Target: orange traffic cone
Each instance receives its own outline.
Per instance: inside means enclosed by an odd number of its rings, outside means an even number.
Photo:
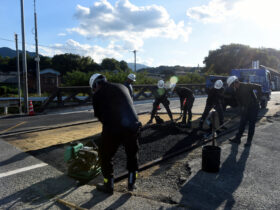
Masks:
[[[33,104],[31,100],[29,102],[29,116],[31,116],[35,115],[35,113],[33,108]]]

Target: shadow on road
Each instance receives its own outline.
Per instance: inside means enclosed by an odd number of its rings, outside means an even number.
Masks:
[[[58,195],[64,193],[63,197],[72,192],[76,189],[76,181],[66,176],[62,175],[54,178],[48,178],[40,182],[34,184],[22,190],[17,191],[17,192],[4,197],[0,199],[0,204],[1,208],[10,209],[14,209],[25,208],[24,205],[30,206],[30,208],[40,208],[40,206],[44,205],[53,198]],[[50,206],[52,205],[54,204],[50,204]]]
[[[237,188],[242,183],[244,171],[249,154],[250,150],[250,147],[245,147],[241,154],[240,159],[237,158],[238,150],[243,148],[238,148],[238,145],[232,143],[231,148],[231,153],[227,158],[222,165],[219,173],[215,174],[208,173],[201,170],[195,175],[182,187],[180,191],[183,196],[180,203],[191,207],[197,209],[217,209],[220,205],[224,203],[224,209],[232,209],[235,203],[234,195],[233,195]]]
[[[28,156],[27,154],[22,152],[22,153],[17,154],[6,160],[0,162],[0,167],[3,166],[8,165],[15,162],[20,161],[28,157]]]
[[[100,203],[110,197],[111,196],[104,193],[102,193],[98,192],[96,189],[92,191],[92,200],[91,198],[88,202],[81,205],[82,208],[91,209],[99,203]],[[131,193],[124,193],[126,194],[122,194],[116,201],[106,208],[104,209],[117,209],[126,203],[131,197],[132,196]]]

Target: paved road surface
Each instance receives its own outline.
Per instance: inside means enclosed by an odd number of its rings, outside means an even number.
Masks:
[[[76,107],[70,108],[49,110],[47,114],[44,114],[32,116],[28,116],[12,118],[4,118],[0,119],[0,134],[17,131],[28,129],[59,125],[75,123],[87,121],[95,119],[93,111],[92,106],[84,106],[80,107]],[[141,101],[135,102],[135,106],[137,113],[149,112],[152,108],[152,99],[147,101]],[[205,105],[205,97],[200,97],[195,100],[193,111],[194,113],[201,112]],[[170,107],[173,112],[180,112],[179,107],[180,107],[178,99],[172,99]],[[161,112],[166,112],[163,106]]]
[[[253,144],[250,148],[245,149],[242,145],[238,146],[226,143],[222,145],[221,170],[220,174],[210,174],[200,171],[201,163],[201,158],[187,159],[187,154],[183,161],[189,163],[192,173],[190,177],[185,180],[179,189],[173,189],[172,181],[178,181],[168,174],[172,172],[169,166],[161,173],[151,172],[147,179],[142,179],[142,187],[134,195],[118,192],[109,198],[97,192],[93,186],[77,187],[74,181],[48,165],[20,151],[16,148],[0,139],[0,209],[26,209],[30,208],[43,209],[64,209],[56,202],[56,196],[84,207],[95,209],[103,209],[107,207],[125,209],[175,209],[191,207],[202,209],[275,209],[279,208],[280,198],[279,190],[280,186],[279,178],[280,170],[278,162],[280,157],[279,132],[280,123],[279,118],[273,119],[269,117],[266,121],[257,128]],[[20,120],[16,118],[12,119],[0,119],[1,131],[26,120],[27,127],[40,126],[38,122],[42,122],[42,126],[49,119],[49,123],[61,123],[66,119],[72,120],[71,116],[87,116],[89,111],[83,111],[76,114],[64,114],[62,120],[58,122],[58,114],[29,117]],[[272,94],[272,99],[269,103],[266,115],[271,116],[280,110],[280,94],[277,92]],[[194,109],[206,105],[199,98],[196,102]],[[136,105],[140,111],[146,106],[151,109],[151,102],[145,105]],[[168,181],[158,179],[159,175],[167,175]],[[176,169],[175,175],[181,175],[181,167]],[[179,106],[172,100],[172,107]],[[159,191],[166,197],[159,197]],[[146,193],[142,194],[146,188]],[[162,189],[165,185],[167,188]]]

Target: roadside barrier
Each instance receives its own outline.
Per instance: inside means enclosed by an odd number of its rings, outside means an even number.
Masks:
[[[32,100],[30,100],[29,103],[29,116],[31,116],[35,115],[35,112],[34,112]]]

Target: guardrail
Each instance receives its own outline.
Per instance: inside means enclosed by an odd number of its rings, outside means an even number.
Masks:
[[[41,101],[42,103],[39,109],[40,113],[49,107],[60,107],[77,105],[90,104],[92,96],[92,92],[89,86],[76,86],[74,87],[60,87],[56,89],[49,97],[30,97],[29,99],[33,101]],[[136,101],[148,99],[153,99],[154,97],[152,92],[157,87],[154,85],[133,85],[134,91],[134,100]],[[19,107],[19,98],[0,98],[0,107],[5,107],[5,115],[8,111],[8,107]],[[192,89],[195,95],[201,95],[205,94],[205,85],[197,84],[180,84],[179,87],[186,87]],[[172,97],[176,97],[176,93],[170,96]]]
[[[47,100],[45,100],[41,106],[40,111],[42,111],[48,107],[51,106],[57,107],[61,107],[69,105],[79,105],[86,104],[91,102],[92,94],[92,92],[89,86],[77,86],[75,87],[61,87],[57,88]],[[154,85],[133,85],[134,91],[134,100],[136,101],[140,100],[151,99],[154,97],[152,93],[153,89],[157,87]],[[179,85],[176,85],[182,87],[187,87],[193,90],[195,95],[200,95],[205,94],[205,85],[197,84],[183,84]],[[77,96],[79,95],[84,95],[82,96]],[[173,97],[175,96],[174,94]]]
[[[0,107],[3,107],[4,109],[4,114],[7,115],[8,113],[8,108],[11,107],[18,107],[20,106],[20,102],[19,98],[10,98],[6,97],[8,98],[0,98]]]
[[[41,106],[39,111],[42,111],[48,106],[52,103],[54,103],[56,107],[62,107],[66,105],[66,103],[70,105],[80,105],[85,104],[91,101],[92,96],[92,92],[89,86],[77,86],[75,87],[61,87],[57,88],[47,100],[45,100]],[[85,97],[78,97],[79,94],[85,95]]]

